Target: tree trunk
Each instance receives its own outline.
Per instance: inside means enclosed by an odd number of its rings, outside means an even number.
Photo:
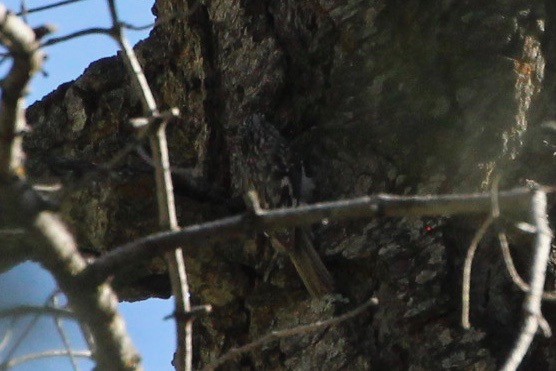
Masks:
[[[556,9],[552,2],[507,0],[479,1],[358,0],[208,1],[158,0],[154,12],[163,21],[137,49],[161,107],[179,107],[183,117],[169,125],[172,166],[190,169],[175,176],[181,226],[237,212],[240,189],[229,169],[234,133],[241,122],[253,114],[264,114],[286,139],[316,185],[313,201],[331,200],[383,192],[399,194],[427,194],[488,190],[495,174],[502,173],[502,188],[514,187],[529,178],[551,185],[555,178],[551,132],[542,129],[543,122],[556,119],[554,62]],[[481,245],[472,272],[471,319],[474,328],[465,332],[459,325],[462,263],[469,243],[481,219],[463,218],[381,219],[314,225],[314,242],[336,280],[339,296],[322,300],[310,299],[288,260],[282,257],[266,281],[263,275],[272,257],[260,252],[265,241],[234,242],[187,251],[186,261],[195,301],[218,307],[209,318],[196,322],[196,362],[199,367],[229,349],[277,329],[326,318],[345,311],[375,294],[381,302],[377,310],[325,331],[280,341],[228,365],[271,369],[352,368],[436,369],[440,368],[493,369],[506,358],[520,324],[522,296],[508,279],[494,238],[488,236]],[[77,80],[63,85],[28,110],[33,130],[26,142],[30,170],[35,180],[62,177],[70,187],[87,171],[106,160],[133,136],[127,121],[139,112],[139,102],[132,95],[119,57],[94,62]],[[150,166],[137,156],[130,156],[127,164],[112,174],[72,190],[61,206],[84,248],[99,254],[156,229],[154,189]],[[122,298],[130,300],[169,293],[163,262],[158,260],[117,273],[116,282]],[[554,368],[556,357],[552,341],[536,341],[525,363],[529,369]],[[523,271],[529,258],[529,239],[517,236],[512,244],[518,266]],[[513,215],[516,220],[528,219],[526,215]],[[550,323],[552,307],[545,306]]]

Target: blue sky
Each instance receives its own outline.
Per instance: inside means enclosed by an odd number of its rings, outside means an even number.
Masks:
[[[129,332],[143,356],[146,370],[172,370],[170,363],[174,350],[174,325],[172,321],[164,321],[163,317],[174,311],[171,300],[153,299],[138,303],[122,303],[120,308],[127,320]],[[93,35],[52,46],[47,49],[48,59],[44,67],[48,77],[38,76],[32,81],[28,104],[44,96],[64,82],[77,78],[90,63],[100,58],[113,55],[117,52],[117,44],[105,35]],[[0,276],[0,310],[15,304],[43,304],[56,285],[48,273],[32,263],[25,263]],[[28,20],[33,27],[47,23],[57,25],[57,33],[53,36],[61,36],[84,28],[110,25],[105,0],[84,0],[78,3],[62,8],[29,15]],[[27,338],[15,357],[32,352],[61,348],[61,341],[51,318],[43,318]],[[154,0],[117,0],[122,19],[132,24],[141,25],[150,23],[154,20],[150,10]],[[23,364],[13,370],[28,371],[40,369],[42,371],[71,370],[69,361],[65,358]],[[83,349],[83,341],[80,337],[78,327],[70,321],[63,322],[71,334],[71,342],[75,349]],[[127,32],[128,37],[133,44],[148,36],[148,30],[144,32]],[[55,1],[35,0],[25,0],[28,8],[45,5]],[[16,12],[20,9],[19,0],[0,1]],[[6,328],[7,320],[0,320],[0,342]],[[85,370],[91,369],[94,363],[84,360],[81,364]],[[25,318],[17,327],[19,332],[30,319]],[[0,72],[2,77],[9,65],[1,65]],[[0,362],[6,353],[0,351]]]

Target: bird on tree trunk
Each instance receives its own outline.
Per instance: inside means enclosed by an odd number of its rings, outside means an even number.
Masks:
[[[243,121],[238,128],[233,140],[233,148],[231,156],[231,165],[232,181],[237,189],[244,194],[250,191],[255,191],[261,206],[266,209],[295,206],[299,204],[299,196],[302,192],[302,186],[303,170],[295,172],[290,149],[285,140],[274,126],[266,120],[263,115],[255,114]],[[311,296],[317,297],[334,292],[334,281],[315,249],[307,229],[299,227],[279,229],[268,234],[271,244],[276,250],[286,252]]]

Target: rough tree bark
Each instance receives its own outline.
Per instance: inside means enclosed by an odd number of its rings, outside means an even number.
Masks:
[[[178,202],[184,206],[179,221],[184,225],[229,214],[238,206],[228,201],[239,195],[229,171],[230,139],[235,127],[248,115],[262,112],[280,130],[303,161],[316,186],[315,200],[328,200],[379,192],[418,194],[486,190],[496,172],[503,172],[503,187],[515,186],[530,178],[553,185],[555,177],[551,132],[541,129],[543,121],[556,119],[554,79],[556,9],[552,3],[532,0],[457,1],[381,0],[228,1],[158,0],[152,11],[165,21],[136,47],[161,107],[179,107],[184,119],[169,126],[172,163],[202,180],[201,193],[176,173]],[[463,331],[459,324],[461,272],[465,250],[479,221],[471,218],[381,219],[314,226],[315,239],[343,297],[311,301],[286,258],[265,283],[260,259],[252,244],[233,243],[217,249],[202,245],[185,257],[195,300],[217,306],[212,316],[196,323],[196,365],[204,364],[228,349],[276,329],[329,317],[376,294],[381,303],[377,311],[326,331],[279,342],[237,361],[237,365],[271,368],[306,369],[316,365],[324,367],[426,369],[444,368],[491,369],[503,362],[518,327],[522,297],[508,279],[493,238],[482,243],[473,269],[471,301],[473,330]],[[63,85],[28,110],[32,130],[26,141],[30,170],[36,182],[62,177],[69,186],[128,141],[132,131],[125,122],[139,112],[139,102],[132,96],[119,57],[97,60],[76,80]],[[60,206],[84,247],[98,254],[157,228],[151,169],[135,155],[112,175],[72,190]],[[116,282],[122,299],[132,300],[169,293],[162,259],[117,273]],[[526,365],[544,370],[556,367],[554,342],[536,340]],[[518,265],[529,260],[529,239],[516,236],[512,244]],[[549,323],[555,318],[546,307]]]

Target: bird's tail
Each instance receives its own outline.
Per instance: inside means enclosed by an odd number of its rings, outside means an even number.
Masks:
[[[297,228],[295,232],[295,237],[296,243],[286,250],[298,273],[310,294],[314,297],[320,297],[327,294],[333,293],[335,289],[334,280],[319,256],[307,232],[301,228]]]

